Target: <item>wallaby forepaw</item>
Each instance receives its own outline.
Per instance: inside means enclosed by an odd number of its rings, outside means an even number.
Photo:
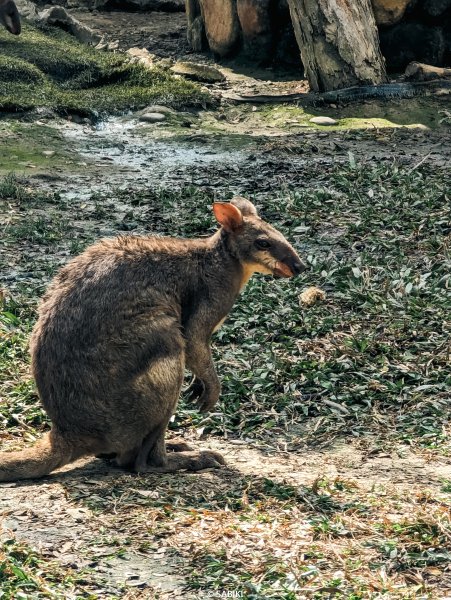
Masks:
[[[208,412],[212,410],[216,405],[219,399],[219,395],[215,395],[213,396],[209,394],[203,393],[196,404],[197,407],[200,412]]]
[[[204,384],[202,380],[196,377],[195,377],[185,392],[188,396],[188,401],[193,402],[202,396],[205,390]]]
[[[197,471],[209,468],[220,468],[226,464],[225,460],[222,455],[217,452],[211,451],[201,451],[197,456],[190,461],[189,469],[193,471]]]

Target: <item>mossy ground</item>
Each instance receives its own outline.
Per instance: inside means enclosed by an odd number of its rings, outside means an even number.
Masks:
[[[200,106],[208,102],[208,95],[196,85],[183,79],[176,78],[165,71],[157,68],[151,70],[129,62],[124,54],[98,51],[77,41],[67,33],[53,28],[39,29],[25,24],[21,37],[14,37],[0,30],[0,110],[7,112],[23,111],[45,107],[64,115],[72,113],[90,116],[97,116],[142,108],[151,103],[163,103],[176,108],[183,106]]]

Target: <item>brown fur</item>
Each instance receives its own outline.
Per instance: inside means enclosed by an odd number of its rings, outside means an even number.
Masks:
[[[21,26],[19,14],[16,6],[13,0],[0,0],[0,23],[11,33],[18,36],[21,32]]]
[[[258,217],[253,204],[238,197],[231,204],[215,203],[214,211],[222,227],[211,238],[194,240],[147,237],[124,237],[100,241],[61,269],[44,296],[31,340],[32,367],[42,404],[52,421],[51,433],[33,447],[20,452],[0,454],[0,481],[39,477],[82,456],[114,453],[119,465],[140,471],[167,472],[182,468],[196,470],[224,463],[220,455],[210,452],[195,453],[182,451],[167,454],[164,438],[167,425],[176,408],[186,365],[196,377],[191,389],[202,411],[211,409],[219,399],[220,385],[212,360],[209,342],[213,330],[228,314],[243,284],[255,270],[283,276],[302,271],[303,263],[282,235]],[[269,248],[255,247],[264,239]]]

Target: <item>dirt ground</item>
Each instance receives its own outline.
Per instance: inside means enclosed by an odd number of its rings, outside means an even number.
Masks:
[[[208,557],[207,541],[225,540],[226,562],[232,572],[236,557],[274,545],[290,557],[290,547],[306,556],[317,545],[310,525],[305,525],[304,515],[321,512],[314,500],[326,496],[342,504],[336,510],[345,520],[356,518],[357,528],[337,534],[336,544],[359,544],[360,510],[343,499],[346,495],[369,499],[367,510],[386,507],[379,527],[421,511],[426,523],[428,511],[449,511],[449,505],[437,491],[451,478],[451,455],[402,445],[380,446],[376,436],[342,441],[324,439],[317,448],[296,442],[300,435],[294,426],[283,432],[264,441],[206,435],[199,429],[183,430],[186,439],[196,447],[221,451],[228,466],[203,473],[140,477],[124,472],[99,459],[81,460],[38,482],[0,484],[0,509],[3,539],[14,537],[36,548],[44,557],[73,572],[89,572],[87,589],[93,598],[189,598],[220,597],[221,589],[202,578],[198,591],[186,588],[194,556]],[[209,190],[218,200],[229,198],[232,193],[246,193],[255,198],[296,185],[302,191],[314,173],[319,182],[328,168],[363,157],[374,164],[397,163],[415,171],[425,160],[432,168],[445,169],[451,158],[451,130],[435,127],[447,103],[394,103],[389,107],[371,104],[328,111],[344,121],[334,129],[314,128],[307,121],[320,110],[307,114],[295,107],[261,107],[224,105],[197,113],[181,113],[179,121],[158,126],[140,122],[135,114],[115,118],[97,126],[60,120],[47,116],[1,124],[29,187],[61,194],[65,217],[84,241],[128,231],[144,234],[151,207],[135,204],[116,191],[190,185]],[[185,41],[183,13],[91,13],[76,11],[73,15],[120,43],[120,48],[142,46],[163,57],[207,60],[191,54]],[[27,241],[19,246],[4,246],[1,282],[13,294],[25,288],[44,288],[56,266],[68,260],[69,250],[45,252]],[[424,593],[419,575],[413,574],[410,588],[380,592],[379,582],[365,595],[340,595],[334,582],[304,589],[312,571],[299,584],[292,596],[248,590],[248,598],[305,598],[309,597],[374,598],[447,598],[451,592],[450,569],[436,573],[431,566],[428,580],[434,591]],[[272,71],[247,73],[227,64],[228,88],[263,93],[268,90],[291,91],[307,88],[304,81],[286,77],[274,84]],[[233,517],[232,498],[246,505],[253,493],[258,500],[251,525],[246,530],[246,516]],[[260,497],[258,489],[268,489],[268,480],[286,504],[276,509]],[[5,230],[17,217],[12,210],[0,216],[0,226]],[[6,447],[20,447],[20,437],[1,433]],[[9,159],[0,153],[0,173],[11,171]],[[350,569],[339,556],[335,573]],[[390,553],[380,568],[381,578],[393,557]],[[46,208],[33,208],[33,216],[44,216]],[[109,194],[117,200],[108,205],[104,197]],[[215,577],[227,581],[228,571]],[[433,509],[426,503],[433,496]]]

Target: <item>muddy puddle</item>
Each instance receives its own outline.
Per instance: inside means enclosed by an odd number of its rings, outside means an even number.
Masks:
[[[217,141],[215,136],[207,136],[199,134],[170,134],[166,132],[161,133],[139,121],[122,118],[115,118],[103,122],[94,128],[80,128],[80,126],[68,125],[62,130],[63,137],[72,145],[77,147],[78,155],[87,162],[98,167],[110,167],[110,173],[104,185],[112,185],[110,174],[119,186],[126,173],[126,179],[137,177],[143,183],[164,186],[174,181],[174,173],[187,170],[200,173],[205,168],[217,165],[233,167],[246,159],[247,153]]]

